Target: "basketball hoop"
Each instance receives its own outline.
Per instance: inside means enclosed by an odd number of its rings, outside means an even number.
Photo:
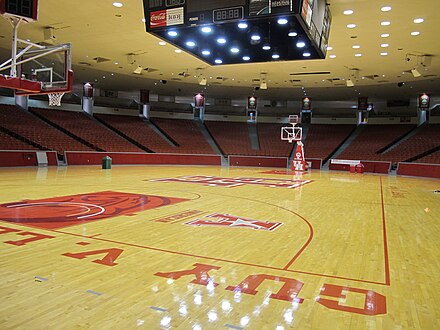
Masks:
[[[54,106],[61,106],[61,100],[65,93],[61,92],[62,93],[49,93],[47,94],[49,98],[49,106],[53,107]]]

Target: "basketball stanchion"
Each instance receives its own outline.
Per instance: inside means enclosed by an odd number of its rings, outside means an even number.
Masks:
[[[308,169],[304,154],[304,146],[302,142],[302,127],[297,126],[298,122],[298,115],[289,115],[289,124],[292,126],[286,126],[281,128],[281,140],[287,141],[290,143],[296,142],[295,152],[294,153],[294,157],[292,161],[291,166],[292,171],[307,171]]]

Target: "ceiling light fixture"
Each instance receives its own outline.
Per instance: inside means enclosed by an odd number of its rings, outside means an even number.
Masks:
[[[392,22],[386,21],[382,21],[381,24],[381,26],[389,26],[391,23]]]
[[[391,10],[392,9],[391,6],[385,6],[381,8],[382,13],[383,12],[387,12]]]
[[[424,19],[422,18],[417,18],[412,21],[416,24],[419,24],[424,22]]]
[[[389,47],[389,44],[383,43],[385,44],[381,44],[382,49],[383,48],[385,48]]]
[[[208,33],[212,32],[212,28],[208,26],[205,26],[201,28],[201,31],[204,33]]]
[[[386,56],[389,54],[386,52],[381,52],[380,55],[382,56]]]
[[[355,12],[353,10],[349,9],[348,10],[344,10],[343,14],[346,15],[351,15]]]
[[[328,57],[333,59],[337,57],[337,56],[333,54]]]
[[[207,56],[211,54],[212,53],[208,50],[202,50],[202,55]]]
[[[415,31],[411,32],[412,37],[413,36],[416,36],[420,35],[420,32],[418,31]]]
[[[359,49],[360,47],[360,45],[353,45],[352,48],[355,49]]]
[[[176,31],[172,30],[170,32],[169,30],[167,34],[172,37],[176,37],[178,34]]]
[[[308,52],[304,52],[303,55],[305,57],[310,57],[311,55],[311,53],[307,51]]]
[[[175,49],[175,51],[174,49],[175,53],[180,53],[183,51],[179,49]]]
[[[231,48],[230,51],[235,54],[238,53],[240,52],[238,51],[240,51],[238,47],[235,46]]]
[[[296,37],[298,34],[295,30],[291,29],[290,31],[289,29],[288,36],[291,37]]]
[[[271,48],[270,44],[267,42],[265,43],[264,44],[262,48],[264,50],[270,50]]]
[[[301,48],[305,47],[306,43],[305,45],[305,42],[301,41],[299,41],[296,43],[296,47]]]
[[[225,44],[227,42],[226,38],[222,37],[217,38],[217,43],[221,44]]]
[[[280,25],[284,25],[288,23],[288,20],[285,18],[279,18],[277,21],[278,24]]]
[[[348,28],[350,28],[351,29],[356,27],[356,24],[350,23],[352,24],[348,24],[347,27]]]
[[[246,29],[248,26],[248,24],[244,22],[241,22],[238,24],[238,28],[242,29]]]
[[[241,58],[245,61],[249,61],[250,60],[250,56],[248,56],[246,55]]]
[[[124,5],[120,2],[113,2],[113,6],[119,8],[123,6]]]
[[[390,34],[386,33],[382,34],[381,35],[382,38],[386,38],[390,36]]]
[[[188,47],[195,47],[196,45],[197,44],[193,41],[187,41],[186,44]]]
[[[363,55],[361,53],[357,53],[356,55],[355,53],[355,57],[360,57]]]
[[[215,58],[215,63],[218,64],[222,64],[223,62],[221,59],[217,58],[216,60]]]

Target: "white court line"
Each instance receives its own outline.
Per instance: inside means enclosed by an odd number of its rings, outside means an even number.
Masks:
[[[98,205],[85,203],[65,202],[42,202],[40,203],[36,203],[18,204],[6,206],[9,208],[19,207],[23,207],[44,206],[51,204],[56,204],[61,205],[65,204],[69,205],[70,204],[75,205],[79,205],[83,207],[91,206],[102,210],[97,213],[89,215],[82,216],[77,218],[77,219],[81,219],[94,216],[101,214],[105,212],[105,208]],[[71,215],[66,215],[69,216],[73,216]]]

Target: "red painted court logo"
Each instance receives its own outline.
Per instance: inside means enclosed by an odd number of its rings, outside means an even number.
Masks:
[[[273,188],[281,188],[294,189],[306,184],[312,182],[311,180],[293,179],[295,180],[280,179],[264,178],[250,178],[244,177],[232,178],[228,178],[209,176],[198,175],[196,176],[186,176],[174,178],[168,178],[149,180],[147,181],[156,182],[176,182],[198,184],[214,187],[219,187],[232,188],[247,185],[253,185],[266,187]]]
[[[257,220],[249,219],[241,217],[228,214],[224,214],[214,213],[206,216],[202,219],[198,219],[188,222],[184,223],[185,225],[196,226],[219,227],[245,228],[257,230],[268,231],[274,231],[284,223],[278,222],[273,222]]]
[[[0,220],[46,229],[57,229],[92,221],[110,218],[122,215],[133,215],[137,212],[139,212],[185,201],[188,199],[173,198],[158,196],[107,191],[103,192],[98,192],[36,200],[29,200],[4,204],[0,204]]]

